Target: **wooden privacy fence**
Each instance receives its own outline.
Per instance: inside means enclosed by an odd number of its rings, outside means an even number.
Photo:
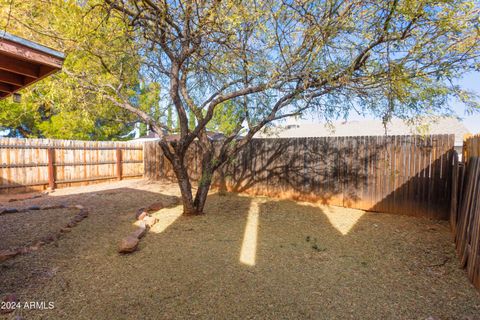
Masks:
[[[432,135],[427,137],[415,136],[326,137],[314,138],[266,139],[255,139],[234,158],[222,168],[223,174],[215,176],[215,184],[233,191],[312,201],[373,211],[448,219],[450,204],[451,180],[454,139],[454,135]],[[152,179],[175,179],[171,166],[163,156],[160,147],[154,142],[145,144],[145,176]],[[189,151],[187,158],[188,169],[194,180],[200,178],[201,167],[198,155],[199,145],[194,145]]]
[[[15,190],[23,190],[63,187],[75,184],[84,184],[132,177],[143,176],[143,144],[124,142],[76,141],[64,140],[4,138],[0,142],[0,191],[5,192]]]
[[[466,268],[467,274],[469,278],[476,287],[480,289],[480,156],[479,152],[480,141],[479,136],[466,139],[464,146],[464,156],[468,155],[465,166],[457,161],[452,177],[453,182],[450,221],[457,251],[462,267]]]

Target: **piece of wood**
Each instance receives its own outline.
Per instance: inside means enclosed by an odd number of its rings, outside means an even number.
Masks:
[[[51,148],[49,148],[48,151],[48,176],[49,188],[52,190],[56,189],[55,188],[55,170],[54,165],[55,153],[55,149]]]
[[[459,201],[458,197],[459,191],[459,167],[458,154],[455,152],[453,156],[452,181],[451,196],[450,219],[450,225],[454,240],[455,239],[457,227],[457,220]]]
[[[0,81],[0,92],[7,93],[13,93],[14,91],[19,89],[19,86],[16,86],[11,84],[5,83],[1,83]]]
[[[57,68],[57,69],[61,68],[63,63],[63,59],[53,56],[43,52],[38,51],[34,49],[23,46],[22,45],[5,39],[1,39],[0,44],[0,52],[5,55],[16,58],[20,58],[24,61],[28,61],[37,64],[42,64],[51,67]]]
[[[27,82],[24,76],[20,75],[10,72],[2,70],[0,70],[0,83],[3,83],[20,87],[26,84]]]
[[[26,62],[22,60],[16,59],[10,56],[4,55],[0,55],[0,70],[2,70],[18,74],[32,78],[38,78],[40,74],[40,69],[39,65]]]
[[[117,149],[116,152],[116,172],[117,178],[118,180],[122,180],[122,151],[121,149]]]

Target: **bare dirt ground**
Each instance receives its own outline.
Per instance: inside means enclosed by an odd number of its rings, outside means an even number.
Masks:
[[[82,204],[90,210],[90,216],[59,240],[32,253],[21,255],[0,264],[0,297],[14,292],[22,302],[36,301],[54,302],[54,309],[42,310],[20,309],[0,319],[12,319],[17,315],[30,319],[329,319],[480,319],[480,294],[469,283],[456,258],[447,222],[376,213],[290,201],[230,194],[225,196],[211,194],[204,217],[180,217],[181,208],[174,205],[178,192],[175,185],[132,180],[122,182],[58,190],[40,198],[1,204],[6,207],[25,207],[49,203]],[[0,248],[31,243],[69,218],[72,212],[66,208],[0,216]],[[130,255],[118,255],[117,250],[118,241],[132,230],[136,209],[161,200],[172,207],[154,213],[160,220],[142,240],[138,251]]]

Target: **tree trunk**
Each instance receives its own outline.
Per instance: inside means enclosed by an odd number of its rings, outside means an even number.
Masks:
[[[211,179],[208,181],[201,181],[199,185],[195,196],[194,205],[195,207],[199,212],[203,212],[204,206],[205,206],[208,194],[211,184]],[[202,177],[203,179],[203,175],[202,173]]]
[[[204,209],[209,191],[212,183],[213,175],[217,166],[215,166],[213,162],[214,156],[214,150],[205,144],[201,154],[202,170],[201,178],[198,184],[198,187],[194,198],[193,198],[191,181],[182,155],[177,154],[175,158],[169,159],[173,167],[181,193],[183,208],[183,214],[188,215],[199,215],[204,213]]]
[[[183,209],[183,214],[188,215],[199,215],[204,213],[203,211],[211,184],[214,171],[211,164],[212,154],[202,154],[202,175],[198,185],[198,188],[194,199],[192,193],[192,187],[186,166],[178,163],[174,164],[173,167],[181,193]]]
[[[193,200],[190,182],[189,182],[188,178],[186,179],[179,179],[178,182],[180,188],[182,200],[183,208],[183,214],[188,215],[195,215],[203,213],[198,211],[195,207]]]
[[[183,214],[188,215],[194,215],[203,214],[202,210],[198,210],[194,203],[192,193],[192,189],[189,176],[186,167],[182,164],[174,164],[173,167],[181,193],[183,209]]]
[[[219,188],[218,193],[220,196],[224,196],[227,194],[227,190],[228,190],[226,182],[224,169],[223,167],[219,167],[217,170],[219,178]]]
[[[212,161],[214,156],[214,151],[207,146],[204,146],[202,154],[202,173],[201,177],[195,197],[194,204],[195,208],[202,213],[206,202],[206,201],[213,177],[214,169]]]

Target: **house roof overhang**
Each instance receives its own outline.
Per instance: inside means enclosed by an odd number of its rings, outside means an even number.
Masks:
[[[0,29],[0,100],[5,98],[29,85],[42,79],[61,69],[65,56],[63,53],[22,38],[12,35]]]

